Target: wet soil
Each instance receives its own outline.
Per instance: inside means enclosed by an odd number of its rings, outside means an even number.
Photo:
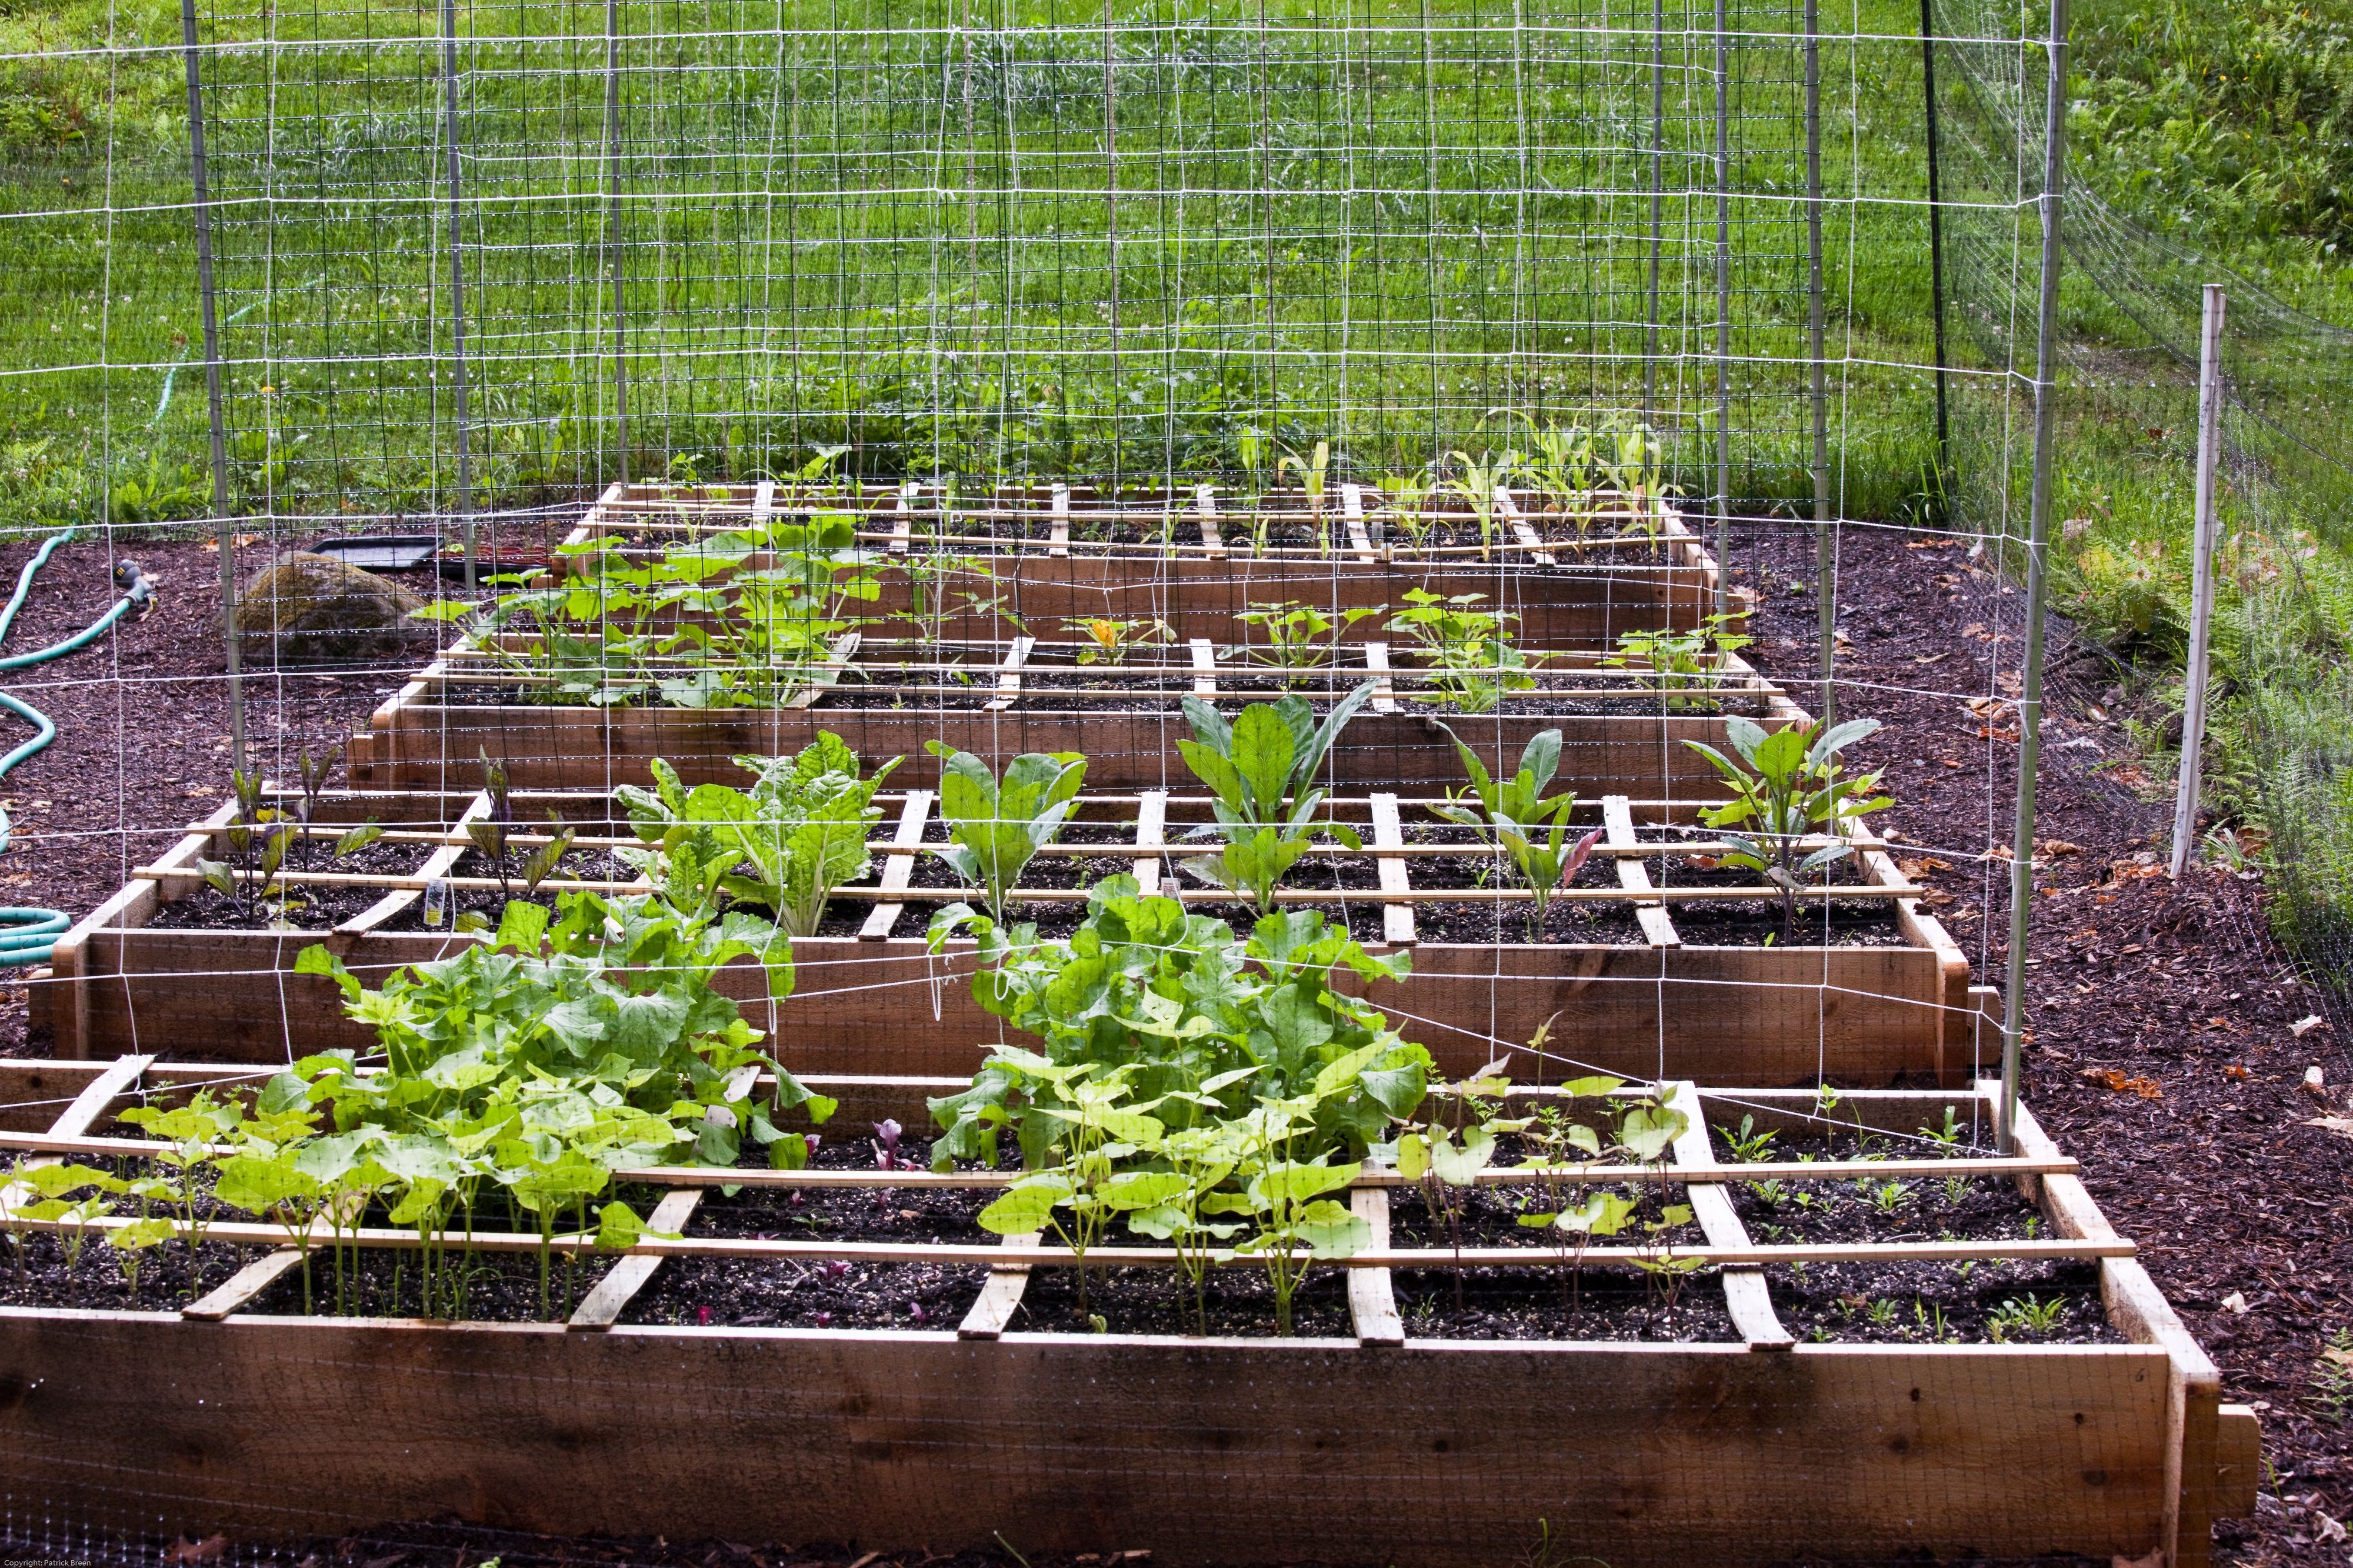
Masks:
[[[367,910],[394,889],[384,887],[299,883],[287,885],[282,901],[276,895],[249,899],[227,895],[204,885],[161,907],[147,925],[153,929],[264,931],[283,928],[322,931]],[[406,875],[417,869],[433,854],[435,847],[415,841],[376,841],[346,857],[332,856],[331,840],[316,842],[307,867],[299,856],[290,854],[286,868],[361,875]]]

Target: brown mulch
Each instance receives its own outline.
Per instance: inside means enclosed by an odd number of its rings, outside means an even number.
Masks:
[[[2297,1037],[2289,1024],[2332,1010],[2269,936],[2260,881],[2204,867],[2177,886],[2161,873],[2170,783],[2137,766],[2117,718],[2119,672],[2054,622],[2052,707],[2044,735],[2026,1089],[2031,1105],[2063,1148],[2083,1159],[2089,1186],[2223,1370],[2226,1397],[2258,1405],[2264,1424],[2265,1502],[2256,1517],[2219,1527],[2218,1560],[2245,1565],[2343,1563],[2353,1550],[2334,1526],[2353,1512],[2353,1402],[2331,1398],[2323,1352],[2334,1333],[2353,1328],[2352,1140],[2309,1122],[2346,1115],[2353,1069],[2342,1013]],[[227,744],[213,555],[190,543],[61,550],[34,594],[5,651],[44,644],[84,626],[111,602],[110,555],[134,554],[164,588],[156,611],[90,649],[5,683],[58,720],[60,740],[0,785],[17,825],[17,842],[0,862],[0,898],[83,913],[223,797]],[[2006,933],[2007,865],[1986,851],[2008,840],[2017,727],[1997,675],[2018,659],[2022,596],[1932,537],[1850,526],[1841,539],[1841,712],[1887,722],[1857,754],[1888,768],[1898,856],[1937,891],[1931,903],[1985,974],[1999,976]],[[558,1542],[423,1524],[372,1533],[319,1560],[445,1561],[503,1552],[510,1561],[843,1565],[854,1552]],[[334,744],[397,684],[402,669],[267,674],[248,681],[248,718],[259,756],[282,776],[299,748]],[[1813,668],[1810,531],[1755,524],[1736,538],[1734,581],[1764,591],[1762,636],[1749,656],[1806,701]],[[24,988],[0,985],[0,1054],[24,1049]],[[0,593],[31,550],[0,546]],[[1011,1558],[972,1553],[942,1561],[970,1568]],[[2301,1087],[2311,1065],[2327,1079],[2319,1096]]]
[[[2256,1405],[2263,1424],[2264,1497],[2257,1516],[2217,1527],[2217,1561],[2239,1564],[2346,1563],[2353,1547],[2333,1525],[2353,1514],[2353,1399],[2330,1397],[2325,1349],[2353,1320],[2353,1139],[2309,1123],[2319,1116],[2353,1117],[2347,1016],[2301,976],[2268,931],[2260,879],[2201,865],[2177,885],[2164,874],[2173,783],[2137,765],[2121,726],[2124,673],[2053,616],[2037,817],[2037,897],[2031,922],[2023,1095],[2048,1132],[2084,1164],[2085,1184],[2222,1370],[2225,1399]],[[1979,970],[1979,984],[1999,980],[2007,952],[2009,862],[1985,853],[2011,838],[2018,722],[1998,672],[2019,666],[2024,596],[1936,536],[1848,526],[1840,537],[1839,717],[1878,717],[1887,727],[1852,754],[1885,770],[1896,806],[1876,821],[1901,833],[1897,856],[1939,893],[1930,900]],[[1752,659],[1809,703],[1818,673],[1811,530],[1754,524],[1736,531],[1733,583],[1760,589],[1766,614]],[[2302,1087],[2313,1065],[2327,1079],[2319,1095]],[[2317,1015],[2325,1022],[2295,1035],[2288,1026]]]

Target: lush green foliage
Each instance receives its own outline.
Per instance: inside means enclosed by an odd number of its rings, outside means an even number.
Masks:
[[[1556,729],[1539,731],[1525,744],[1516,771],[1507,778],[1493,778],[1477,754],[1449,731],[1470,780],[1466,792],[1450,792],[1448,803],[1432,808],[1443,818],[1472,828],[1476,838],[1503,859],[1532,896],[1528,925],[1530,941],[1540,941],[1552,893],[1574,879],[1604,834],[1596,828],[1570,845],[1568,819],[1577,801],[1574,792],[1545,795],[1557,772],[1563,734]]]
[[[638,836],[670,867],[712,866],[723,871],[718,886],[737,901],[764,907],[790,937],[815,935],[833,891],[869,871],[868,832],[881,815],[872,797],[901,760],[893,758],[866,778],[859,756],[832,731],[823,731],[794,758],[740,756],[733,761],[756,780],[748,791],[709,783],[688,789],[666,760],[653,760],[654,788],[622,784],[614,795],[629,813]]]
[[[1728,737],[1739,761],[1695,740],[1683,742],[1714,764],[1733,796],[1725,805],[1701,808],[1702,821],[1721,831],[1729,850],[1720,858],[1724,864],[1757,870],[1781,889],[1785,936],[1794,932],[1797,890],[1813,872],[1850,858],[1854,849],[1845,839],[1850,825],[1859,816],[1890,807],[1892,799],[1871,795],[1880,783],[1877,772],[1843,777],[1838,768],[1839,752],[1881,728],[1878,720],[1851,720],[1826,730],[1820,722],[1803,731],[1787,727],[1770,731],[1736,715],[1727,721]],[[1832,842],[1805,850],[1807,835],[1826,834]]]
[[[1085,758],[1075,753],[1025,753],[1013,758],[1000,779],[981,758],[930,741],[926,747],[943,762],[940,778],[940,810],[949,827],[951,843],[936,853],[961,876],[982,888],[992,916],[1002,923],[1008,896],[1036,853],[1056,838],[1074,810],[1086,771]]]
[[[1182,706],[1193,736],[1177,743],[1188,768],[1210,789],[1215,822],[1193,830],[1188,838],[1222,837],[1222,850],[1184,861],[1182,868],[1208,884],[1247,895],[1262,914],[1272,908],[1275,887],[1309,847],[1315,830],[1359,848],[1361,837],[1343,823],[1314,824],[1328,793],[1314,782],[1338,735],[1376,692],[1377,684],[1367,681],[1341,700],[1319,725],[1307,699],[1291,694],[1273,703],[1250,703],[1230,723],[1212,704],[1195,696],[1185,697]]]

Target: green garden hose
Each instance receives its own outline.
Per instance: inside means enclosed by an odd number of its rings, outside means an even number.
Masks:
[[[142,614],[153,598],[153,588],[133,562],[126,560],[116,568],[115,580],[124,590],[122,596],[89,627],[53,646],[30,652],[0,658],[0,672],[26,668],[69,655],[94,642],[127,615]],[[64,912],[39,908],[0,906],[0,968],[41,963],[49,961],[55,941],[70,928],[72,919]],[[0,691],[0,707],[35,725],[36,734],[0,756],[0,779],[52,743],[58,734],[57,725],[47,714],[12,695]],[[21,571],[12,597],[0,612],[0,639],[4,641],[26,599],[35,577],[58,549],[73,539],[76,530],[69,528],[50,537]],[[14,827],[5,809],[0,809],[0,853],[6,849]]]

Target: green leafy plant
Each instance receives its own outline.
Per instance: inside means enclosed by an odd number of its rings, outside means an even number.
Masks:
[[[1037,1113],[1054,1123],[1048,1147],[1058,1157],[1052,1164],[1032,1169],[980,1213],[977,1223],[996,1235],[1024,1235],[1051,1230],[1072,1253],[1079,1274],[1079,1312],[1088,1312],[1087,1257],[1113,1216],[1124,1208],[1140,1208],[1160,1194],[1138,1192],[1136,1183],[1120,1183],[1119,1163],[1142,1150],[1159,1147],[1165,1129],[1150,1113],[1153,1105],[1128,1102],[1133,1066],[1105,1069],[1096,1062],[1059,1063],[1031,1052],[998,1045],[993,1054],[997,1062],[1050,1095]]]
[[[1229,723],[1209,702],[1188,694],[1181,704],[1193,736],[1177,743],[1187,766],[1210,791],[1215,821],[1192,830],[1187,838],[1222,837],[1223,849],[1181,862],[1184,869],[1208,884],[1247,896],[1261,914],[1271,910],[1276,886],[1310,846],[1313,824],[1327,793],[1313,784],[1335,742],[1377,689],[1368,681],[1339,701],[1319,725],[1306,699],[1293,695],[1273,703],[1250,703]],[[1361,836],[1345,825],[1326,821],[1319,830],[1353,848],[1361,848]]]
[[[1995,1343],[2006,1342],[2020,1334],[2047,1335],[2058,1330],[2063,1320],[2067,1304],[2063,1297],[2054,1297],[2046,1300],[2031,1292],[2022,1297],[2007,1299],[1988,1316],[1988,1332]]]
[[[1839,752],[1879,729],[1878,720],[1851,720],[1827,731],[1819,723],[1802,731],[1788,728],[1768,732],[1752,721],[1736,715],[1726,721],[1728,738],[1740,762],[1704,743],[1687,740],[1683,743],[1712,763],[1732,794],[1728,803],[1701,809],[1702,821],[1721,832],[1729,848],[1720,862],[1761,871],[1781,892],[1784,936],[1795,935],[1797,892],[1810,874],[1844,859],[1854,852],[1846,832],[1855,818],[1891,806],[1890,798],[1872,795],[1881,777],[1876,772],[1844,778],[1838,770]],[[1833,840],[1820,848],[1804,849],[1806,837],[1819,831]]]
[[[1643,673],[1642,689],[1659,695],[1665,709],[1678,711],[1715,701],[1712,694],[1722,686],[1726,656],[1752,644],[1753,638],[1724,629],[1736,619],[1718,612],[1706,616],[1698,626],[1679,631],[1648,627],[1620,634],[1618,651],[1603,660],[1607,667],[1640,670]]]
[[[1264,638],[1263,643],[1240,645],[1233,651],[1249,662],[1293,673],[1325,668],[1336,660],[1340,637],[1359,621],[1385,611],[1386,606],[1340,608],[1336,618],[1310,605],[1289,601],[1256,602],[1234,617],[1240,623],[1259,628]]]
[[[545,840],[522,856],[519,862],[513,858],[512,842],[518,826],[513,811],[510,777],[502,764],[489,758],[486,750],[477,750],[483,774],[487,810],[466,823],[468,841],[490,863],[500,884],[502,900],[514,897],[514,882],[521,881],[525,898],[533,895],[567,853],[577,830],[564,824],[559,814],[551,809],[548,816],[551,831]],[[476,917],[470,922],[460,917],[460,928],[470,925],[487,930],[487,922]]]
[[[1409,543],[1417,550],[1424,546],[1434,522],[1426,507],[1432,487],[1426,470],[1416,474],[1385,474],[1376,485],[1386,509],[1376,513],[1372,521],[1376,542],[1385,538],[1384,521],[1392,519],[1405,531]]]
[[[935,852],[966,881],[981,887],[992,918],[1001,924],[1009,893],[1036,853],[1057,837],[1073,812],[1085,776],[1086,760],[1078,753],[1024,753],[1011,760],[1001,779],[980,758],[931,740],[926,748],[943,763],[940,778],[941,812],[949,827],[951,845]]]
[[[1618,1236],[1640,1225],[1647,1236],[1661,1236],[1691,1220],[1688,1205],[1664,1205],[1655,1222],[1641,1219],[1642,1200],[1583,1185],[1577,1167],[1618,1156],[1643,1165],[1664,1163],[1675,1142],[1691,1125],[1688,1114],[1652,1090],[1631,1089],[1620,1079],[1598,1075],[1572,1080],[1558,1090],[1564,1104],[1533,1119],[1528,1129],[1535,1153],[1515,1173],[1524,1172],[1538,1183],[1551,1205],[1518,1215],[1518,1225],[1545,1231],[1567,1264],[1567,1294],[1573,1307],[1579,1295],[1583,1254],[1594,1238]],[[1674,1281],[1692,1266],[1668,1253],[1638,1261],[1636,1267]],[[1593,1101],[1594,1110],[1586,1120],[1573,1114],[1579,1101]]]
[[[1419,588],[1405,592],[1408,607],[1390,620],[1388,629],[1413,639],[1436,702],[1469,714],[1493,711],[1506,693],[1532,689],[1536,682],[1530,671],[1538,661],[1514,645],[1509,633],[1517,617],[1478,609],[1486,595],[1476,594],[1444,595]]]
[[[836,733],[822,731],[792,758],[738,756],[733,762],[756,778],[749,791],[710,783],[687,789],[669,763],[655,760],[653,789],[625,785],[615,790],[641,840],[652,846],[672,876],[718,868],[720,887],[738,902],[765,906],[789,937],[814,936],[835,890],[870,870],[869,832],[881,814],[872,798],[901,759],[887,761],[869,778],[857,753]]]
[[[1498,492],[1507,488],[1525,465],[1524,455],[1509,449],[1496,456],[1484,451],[1476,458],[1458,449],[1450,454],[1459,472],[1446,482],[1446,488],[1464,499],[1478,528],[1482,555],[1492,547],[1499,511]]]
[[[1467,791],[1450,791],[1445,803],[1431,807],[1440,817],[1471,828],[1478,841],[1504,861],[1532,897],[1526,928],[1530,942],[1541,941],[1552,895],[1577,874],[1604,835],[1599,828],[1570,843],[1568,819],[1577,801],[1572,791],[1547,797],[1544,793],[1557,774],[1563,731],[1555,729],[1539,731],[1524,745],[1516,772],[1507,779],[1492,778],[1475,752],[1448,731],[1470,780]]]
[[[1105,878],[1090,891],[1086,916],[1068,940],[1040,941],[1027,925],[1008,931],[964,905],[943,910],[931,925],[934,947],[967,926],[976,931],[980,962],[971,993],[985,1010],[1037,1040],[1036,1053],[1059,1068],[1132,1068],[1132,1093],[1171,1130],[1219,1122],[1245,1113],[1261,1099],[1296,1100],[1324,1080],[1313,1103],[1316,1147],[1358,1154],[1422,1101],[1430,1061],[1426,1049],[1399,1038],[1377,1007],[1336,988],[1342,973],[1360,985],[1405,976],[1410,957],[1377,958],[1311,910],[1263,917],[1245,942],[1223,921],[1187,913],[1176,900],[1143,894],[1132,877]],[[932,1145],[935,1169],[957,1160],[995,1161],[1000,1132],[1014,1131],[1028,1165],[1044,1163],[1061,1124],[1049,1113],[1057,1091],[1052,1083],[1030,1079],[1013,1059],[991,1059],[962,1092],[929,1102],[943,1134]]]
[[[263,781],[259,773],[233,769],[230,777],[234,806],[230,821],[220,833],[229,858],[225,861],[198,857],[197,868],[208,885],[233,901],[240,917],[251,918],[272,889],[296,830],[280,811],[262,804]],[[288,894],[279,887],[280,914],[283,918]]]

